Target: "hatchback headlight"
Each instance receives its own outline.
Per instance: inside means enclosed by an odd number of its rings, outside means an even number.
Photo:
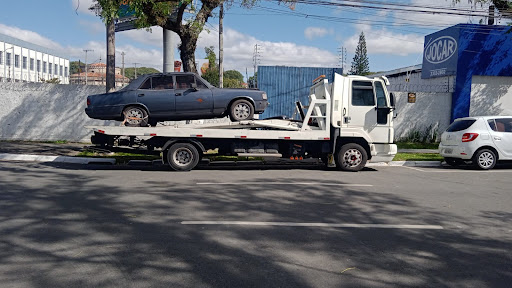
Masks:
[[[265,93],[262,94],[262,99],[265,100],[267,100],[267,94]]]

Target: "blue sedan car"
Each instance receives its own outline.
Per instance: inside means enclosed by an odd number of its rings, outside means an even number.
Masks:
[[[105,120],[113,120],[124,121],[126,126],[153,126],[160,121],[205,119],[223,117],[229,115],[232,121],[239,121],[252,119],[255,113],[261,114],[268,105],[266,93],[260,90],[246,89],[218,89],[194,73],[177,72],[175,73],[161,73],[144,75],[134,80],[127,86],[120,90],[115,92],[88,96],[85,112],[91,118]]]

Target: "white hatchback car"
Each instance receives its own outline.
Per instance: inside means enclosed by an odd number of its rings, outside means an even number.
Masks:
[[[486,170],[491,169],[495,166],[498,160],[512,160],[512,116],[480,116],[476,117],[469,117],[457,119],[442,133],[439,148],[440,155],[444,157],[446,162],[450,165],[455,166],[462,164],[466,161],[471,161],[478,168]]]

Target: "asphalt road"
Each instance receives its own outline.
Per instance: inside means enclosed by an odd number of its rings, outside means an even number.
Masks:
[[[315,167],[296,169],[289,167],[251,168],[207,167],[189,172],[173,172],[161,167],[93,166],[16,162],[0,162],[0,287],[510,287],[512,280],[512,190],[512,169],[508,167],[485,172],[468,169],[401,167],[377,167],[356,173],[328,171]]]

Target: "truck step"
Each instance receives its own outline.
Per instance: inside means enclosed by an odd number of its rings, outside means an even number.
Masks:
[[[238,156],[243,157],[276,157],[281,158],[282,156],[282,154],[278,153],[237,153]]]

